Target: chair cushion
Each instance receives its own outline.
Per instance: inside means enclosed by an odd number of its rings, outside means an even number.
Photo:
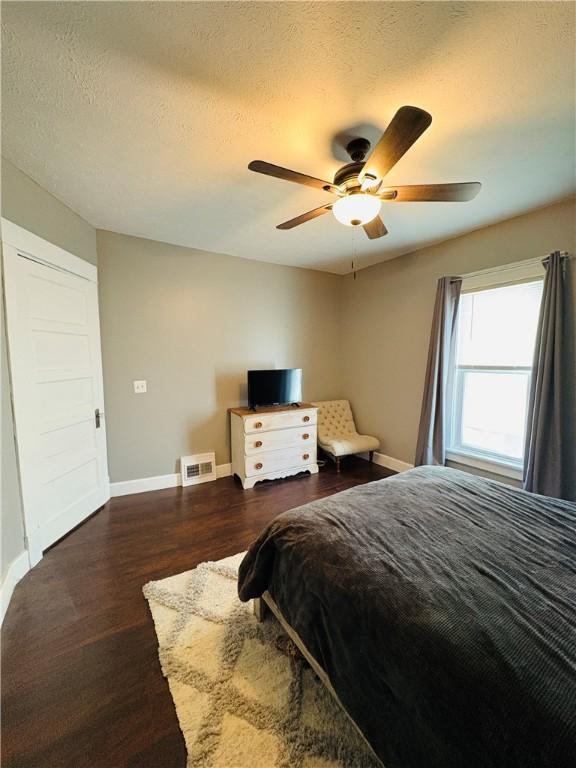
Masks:
[[[335,456],[344,456],[374,450],[378,450],[380,446],[379,440],[372,436],[357,434],[351,434],[339,439],[336,438],[325,442],[319,440],[320,447]]]
[[[353,418],[349,402],[345,400],[313,402],[318,408],[318,420],[317,429],[319,446],[335,456],[339,456],[379,449],[379,443],[377,438],[358,434]]]

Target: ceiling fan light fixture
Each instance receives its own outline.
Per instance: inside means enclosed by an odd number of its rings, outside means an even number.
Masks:
[[[356,226],[365,224],[373,220],[378,214],[381,207],[381,203],[380,199],[369,194],[355,193],[338,199],[333,205],[332,210],[335,217],[339,222],[348,226]]]

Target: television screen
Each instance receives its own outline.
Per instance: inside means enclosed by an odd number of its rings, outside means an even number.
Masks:
[[[254,370],[248,371],[248,401],[251,408],[300,402],[302,398],[302,369],[280,369],[278,370]]]

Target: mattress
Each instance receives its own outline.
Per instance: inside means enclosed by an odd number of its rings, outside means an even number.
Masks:
[[[573,768],[576,764],[576,505],[524,492],[515,488],[444,467],[422,467],[384,480],[360,486],[279,515],[260,533],[239,568],[239,596],[244,602],[269,590],[280,610],[327,675],[343,705],[387,768]]]

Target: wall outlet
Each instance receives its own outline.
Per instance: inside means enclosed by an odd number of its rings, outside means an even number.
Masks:
[[[147,391],[147,382],[144,380],[136,380],[133,382],[134,388],[134,393],[139,394],[148,392]]]

